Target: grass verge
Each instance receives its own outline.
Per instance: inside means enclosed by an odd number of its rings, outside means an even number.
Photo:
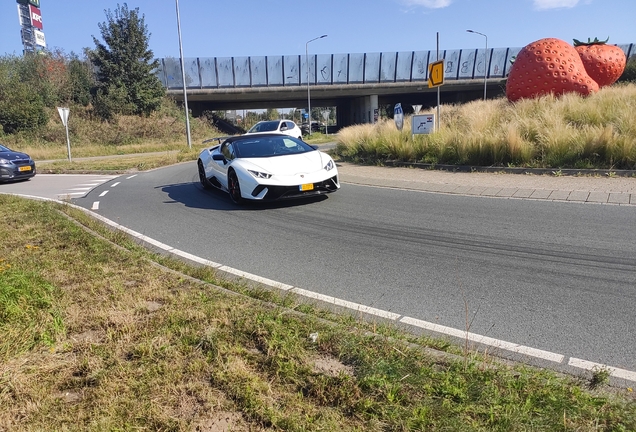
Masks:
[[[393,120],[385,120],[375,124],[356,125],[339,131],[336,154],[344,160],[374,164],[389,160],[437,164],[539,168],[610,169],[636,170],[636,125],[633,120],[636,115],[636,84],[621,84],[602,89],[599,93],[586,98],[571,93],[558,98],[550,96],[510,104],[505,98],[454,105],[441,105],[440,129],[428,135],[411,135],[411,116],[407,117],[402,131],[397,130]]]
[[[437,356],[424,349],[429,346],[457,353],[461,351],[440,340],[416,339],[395,329],[321,311],[291,296],[285,297],[222,278],[211,269],[195,267],[146,251],[120,232],[110,230],[73,207],[0,195],[0,238],[9,239],[0,245],[0,430],[284,430],[297,431],[324,430],[383,431],[438,430],[471,431],[580,430],[636,430],[636,404],[629,390],[609,390],[600,376],[582,380],[524,366],[505,366],[471,352],[458,356]]]

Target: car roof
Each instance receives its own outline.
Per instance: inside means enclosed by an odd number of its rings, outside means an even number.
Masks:
[[[233,142],[243,140],[247,140],[264,139],[274,137],[293,138],[288,135],[280,133],[261,133],[257,134],[239,135],[228,137],[227,142]]]
[[[238,135],[216,137],[204,140],[203,143],[206,144],[215,141],[217,142],[216,146],[224,142],[233,142],[245,139],[247,140],[264,139],[270,137],[276,137],[293,138],[292,136],[278,132],[266,132],[262,133],[258,133]]]

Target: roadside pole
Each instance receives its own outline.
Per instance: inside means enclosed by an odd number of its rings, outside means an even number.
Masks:
[[[68,123],[69,112],[69,108],[58,107],[58,112],[61,118],[63,125],[65,126],[67,143],[68,159],[69,162],[72,162],[71,157],[71,151],[69,134]]]
[[[440,105],[441,101],[440,92],[440,87],[438,84],[437,89],[437,131],[439,131],[440,127],[440,120],[441,116],[440,113]],[[439,32],[437,32],[437,61],[439,61]]]
[[[435,62],[429,63],[428,68],[429,73],[428,86],[430,88],[437,87],[437,112],[436,129],[439,130],[440,126],[440,117],[441,119],[440,110],[441,99],[440,96],[440,88],[444,83],[444,77],[445,69],[444,65],[445,63],[444,58],[440,60],[439,55],[439,31],[437,34],[437,59]]]

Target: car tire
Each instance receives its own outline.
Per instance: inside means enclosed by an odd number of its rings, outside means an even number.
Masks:
[[[243,204],[244,200],[241,195],[240,184],[236,173],[233,169],[228,172],[228,190],[231,200],[236,204]]]
[[[211,183],[209,181],[206,176],[202,161],[200,159],[198,162],[198,170],[199,180],[203,188],[207,190],[211,189],[212,187]]]

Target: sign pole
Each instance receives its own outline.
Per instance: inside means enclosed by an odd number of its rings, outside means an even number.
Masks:
[[[440,124],[440,88],[438,85],[437,90],[437,109],[436,107],[437,115],[437,129],[439,132]],[[439,61],[439,32],[437,32],[437,61]]]
[[[66,132],[67,145],[68,157],[69,162],[72,162],[71,155],[70,140],[69,135],[68,122],[69,112],[69,108],[66,108],[58,107],[58,112],[61,118],[63,125],[65,126]]]

